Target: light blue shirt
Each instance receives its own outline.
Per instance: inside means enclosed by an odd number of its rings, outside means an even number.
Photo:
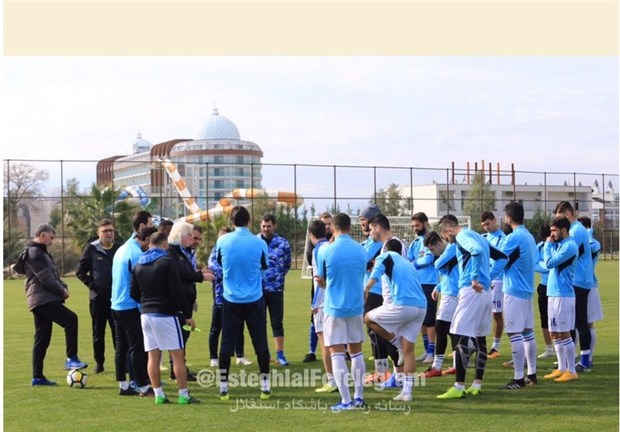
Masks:
[[[573,285],[573,279],[577,266],[578,248],[575,242],[570,236],[558,243],[545,242],[543,251],[544,255],[545,265],[549,270],[547,289],[547,297],[575,297]]]
[[[143,252],[139,243],[135,236],[133,236],[121,246],[120,246],[113,258],[112,271],[112,282],[111,309],[121,311],[139,308],[139,304],[131,298],[130,294],[131,274]]]
[[[499,274],[499,271],[492,272],[490,265],[490,259],[491,245],[481,235],[464,226],[456,237],[457,253],[460,274],[459,281],[459,289],[464,288],[471,287],[472,281],[476,280],[483,286],[485,290],[490,290],[491,276]],[[497,255],[496,264],[501,259],[505,263],[506,259],[505,254],[503,260]]]
[[[319,262],[317,268],[318,275],[326,281],[324,308],[325,313],[337,318],[345,318],[363,315],[364,293],[364,276],[366,272],[367,258],[367,251],[347,234],[340,234],[333,242],[324,248],[324,252],[318,255]]]
[[[543,250],[545,242],[543,240],[537,244],[537,262],[535,266],[535,272],[539,273],[541,277],[540,284],[547,286],[548,282],[548,278],[549,270],[545,266],[544,261]]]
[[[266,243],[252,234],[247,227],[236,227],[233,232],[218,238],[216,245],[218,262],[222,266],[223,282],[223,296],[225,300],[235,303],[249,303],[257,301],[263,296],[262,281],[262,271],[268,268],[269,256]]]
[[[390,251],[381,254],[376,260],[374,268],[371,274],[371,279],[380,280],[381,276],[385,275],[389,284],[391,303],[397,306],[413,306],[423,308],[427,308],[427,301],[421,285],[417,270],[414,268],[413,264],[396,252]]]
[[[502,251],[506,242],[507,236],[502,230],[498,228],[497,230],[491,233],[487,233],[481,234],[489,243],[493,247]],[[492,256],[490,260],[492,268],[495,262]],[[500,272],[498,279],[502,279],[503,272]],[[495,280],[495,278],[492,279]]]
[[[455,243],[449,243],[445,248],[442,254],[437,259],[434,264],[442,278],[436,289],[443,296],[447,295],[457,297],[459,289],[459,275],[460,277],[457,255],[457,247]]]
[[[527,229],[522,225],[516,227],[512,233],[508,235],[505,242],[503,252],[508,256],[508,261],[504,267],[503,288],[504,293],[523,299],[532,299],[534,292],[534,269],[537,259],[537,253],[535,239]]]
[[[589,236],[584,226],[579,221],[575,220],[571,225],[569,233],[572,238],[574,239],[578,249],[578,259],[573,282],[573,286],[585,289],[591,289],[593,282],[592,277],[593,273],[592,260]]]
[[[366,272],[364,277],[363,286],[368,282],[375,258],[379,255],[381,250],[383,246],[383,242],[378,242],[373,240],[372,236],[370,236],[362,242],[362,245],[366,251],[367,255],[367,265]],[[381,282],[379,281],[370,288],[370,293],[381,295],[382,293],[382,289]]]
[[[410,245],[407,251],[407,259],[412,262],[415,268],[418,272],[419,278],[422,284],[429,285],[436,285],[439,281],[439,275],[434,265],[434,258],[435,258],[428,248],[424,247],[424,236],[418,236]]]

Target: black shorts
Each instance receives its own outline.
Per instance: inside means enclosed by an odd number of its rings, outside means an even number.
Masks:
[[[434,327],[436,323],[437,305],[437,301],[432,299],[431,295],[436,285],[428,284],[422,284],[423,291],[427,300],[427,305],[426,314],[423,322],[423,326],[430,327]]]

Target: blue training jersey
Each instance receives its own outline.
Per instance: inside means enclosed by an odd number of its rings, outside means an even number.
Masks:
[[[391,303],[397,306],[413,306],[423,308],[427,308],[427,301],[423,291],[418,273],[413,264],[401,255],[392,251],[382,253],[376,260],[374,268],[371,274],[371,278],[379,281],[384,274],[387,279],[390,291]]]
[[[570,236],[558,243],[545,242],[544,249],[543,249],[545,265],[549,270],[547,289],[547,297],[575,297],[573,285],[573,279],[577,266],[578,248],[575,242]]]
[[[424,236],[419,236],[412,241],[407,251],[407,259],[412,262],[418,273],[421,283],[427,285],[436,285],[439,281],[439,276],[434,264],[435,258],[428,248],[424,247]]]
[[[497,230],[491,233],[485,233],[481,235],[488,241],[490,245],[496,249],[503,250],[506,243],[507,236],[502,230],[498,228]],[[491,268],[496,263],[492,256],[490,260]],[[499,279],[501,280],[503,274],[501,271],[497,278]],[[496,278],[493,278],[494,281]]]
[[[263,297],[262,280],[262,271],[268,268],[269,257],[266,243],[252,234],[247,227],[237,227],[233,232],[218,238],[216,245],[218,263],[222,266],[223,282],[223,296],[225,300],[235,303],[250,303],[256,301]]]
[[[459,275],[460,277],[457,255],[457,246],[453,243],[449,243],[445,248],[443,252],[436,260],[434,264],[442,278],[436,289],[443,295],[447,295],[457,297],[459,289]]]
[[[590,239],[590,247],[591,251],[593,272],[592,277],[593,282],[592,287],[598,287],[598,281],[596,275],[596,266],[598,262],[601,248],[600,242],[593,237],[593,229],[589,228],[590,229],[586,229]]]
[[[120,311],[139,308],[139,304],[131,298],[130,294],[131,274],[143,252],[140,245],[134,236],[132,237],[119,247],[113,259],[112,272],[111,309]]]
[[[363,315],[364,293],[364,276],[366,272],[367,260],[367,251],[347,234],[340,234],[333,242],[324,248],[324,252],[318,255],[319,262],[317,268],[318,275],[326,281],[324,305],[324,313],[339,318],[345,318]]]
[[[575,220],[571,225],[569,233],[574,240],[578,248],[578,257],[577,266],[574,277],[573,284],[576,287],[587,289],[591,288],[593,283],[592,278],[593,271],[592,266],[592,261],[589,236],[586,230],[579,221]]]
[[[512,296],[523,299],[532,299],[534,292],[534,270],[537,259],[536,243],[534,238],[524,225],[520,225],[510,234],[506,238],[503,251],[508,256],[508,261],[504,267],[503,288],[503,292]]]
[[[321,239],[314,246],[312,253],[312,265],[313,275],[318,275],[318,269],[319,255],[323,255],[325,247],[329,245],[328,239]],[[317,282],[313,279],[314,289],[314,294],[311,305],[314,308],[322,308],[324,303],[325,289],[324,287],[319,286]]]
[[[499,274],[501,268],[498,263],[506,264],[506,256],[501,252],[493,248],[495,260],[494,270],[490,267],[491,245],[481,235],[464,226],[456,237],[457,253],[460,274],[459,281],[459,289],[469,287],[471,287],[473,280],[477,280],[484,288],[485,290],[489,290],[491,281]]]
[[[374,265],[374,261],[381,252],[383,246],[383,242],[378,242],[373,240],[372,236],[370,236],[365,240],[361,244],[364,248],[367,254],[367,261],[366,272],[364,278],[363,285],[364,287],[370,278],[370,274]],[[375,294],[382,295],[382,289],[381,282],[379,281],[370,288],[370,292]]]
[[[543,250],[545,242],[541,241],[536,245],[537,251],[537,261],[535,267],[535,272],[539,273],[541,278],[539,283],[546,286],[548,283],[548,278],[549,270],[545,266],[544,261]]]

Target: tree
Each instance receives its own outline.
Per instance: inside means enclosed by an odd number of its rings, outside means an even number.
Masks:
[[[3,170],[5,190],[5,195],[3,205],[4,216],[3,220],[4,224],[3,232],[4,238],[4,265],[14,261],[17,255],[24,245],[27,237],[31,234],[31,224],[30,213],[37,208],[36,199],[42,195],[41,191],[43,186],[49,177],[49,173],[34,166],[26,163],[11,163],[7,161]]]
[[[545,214],[541,208],[537,209],[532,218],[524,221],[525,226],[535,238],[537,242],[547,240],[539,238],[539,231],[541,226],[545,225],[549,225],[552,218]]]
[[[403,198],[398,187],[395,183],[391,183],[386,189],[380,189],[370,198],[369,203],[376,203],[379,207],[384,215],[389,216],[398,216],[403,214]]]
[[[486,183],[482,172],[475,172],[472,183],[467,195],[467,200],[464,206],[464,214],[470,216],[472,223],[472,228],[480,232],[482,230],[479,223],[474,223],[480,219],[480,215],[485,211],[495,211],[495,195],[489,184]]]

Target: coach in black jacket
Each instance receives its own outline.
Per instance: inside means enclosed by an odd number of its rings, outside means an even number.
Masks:
[[[115,232],[114,227],[111,221],[107,219],[99,221],[97,233],[98,238],[87,244],[82,253],[77,266],[76,275],[90,290],[89,296],[90,300],[89,308],[92,321],[92,336],[94,357],[96,364],[94,372],[98,373],[103,372],[105,359],[105,337],[106,323],[109,324],[112,335],[112,341],[115,342],[115,329],[112,318],[111,305],[112,265],[113,257],[120,245],[114,240]]]
[[[175,222],[168,237],[168,255],[178,264],[181,282],[181,286],[186,304],[184,310],[189,309],[188,319],[192,317],[193,306],[197,299],[196,283],[214,279],[214,275],[206,268],[201,271],[196,270],[196,265],[190,247],[192,243],[192,239],[193,225],[185,222]],[[189,331],[183,330],[183,339],[185,345],[190,335]],[[189,372],[188,379],[194,381],[195,377]],[[173,369],[172,367],[170,378],[174,380]]]

